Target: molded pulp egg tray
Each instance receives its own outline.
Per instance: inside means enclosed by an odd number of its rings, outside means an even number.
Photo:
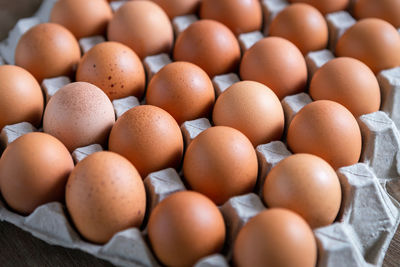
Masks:
[[[363,147],[360,163],[337,170],[342,189],[342,200],[341,209],[334,224],[314,230],[318,245],[318,266],[381,266],[387,249],[399,224],[400,198],[400,137],[398,129],[400,123],[400,67],[382,71],[377,77],[381,88],[382,96],[381,111],[361,116],[358,120],[363,139]],[[51,244],[82,250],[120,266],[159,266],[146,241],[147,235],[146,229],[131,228],[118,233],[105,245],[96,245],[83,240],[71,224],[63,204],[55,202],[40,206],[30,216],[24,217],[9,210],[0,198],[0,220],[9,222]],[[212,255],[200,260],[195,266],[229,266],[232,244],[240,228],[251,218],[265,208],[260,198],[260,186],[268,171],[281,160],[291,154],[284,143],[279,140],[256,147],[259,164],[259,179],[255,193],[234,197],[219,208],[227,225],[227,241],[222,254]],[[144,181],[147,194],[149,211],[168,194],[185,189],[179,174],[174,169],[167,169],[150,174]],[[51,8],[56,0],[45,0],[36,14],[30,18],[21,19],[10,32],[8,38],[0,43],[0,65],[4,64],[2,58],[9,64],[14,64],[14,50],[21,35],[31,27],[39,23],[48,21]],[[330,48],[334,47],[335,42],[342,33],[355,22],[347,10],[326,15],[330,36]],[[312,99],[305,93],[285,97],[282,102],[286,124],[305,105]],[[24,133],[37,130],[26,122],[3,127],[0,138],[5,146]],[[203,130],[211,126],[208,120],[204,118],[184,123],[181,127],[185,142],[189,142]],[[309,53],[306,57],[307,66],[310,74],[335,56],[329,49]],[[285,0],[262,0],[265,29],[273,17],[288,4]],[[149,57],[143,61],[149,77],[170,61],[168,55],[163,54]],[[217,96],[230,85],[239,80],[235,73],[213,77],[213,83]],[[69,81],[65,76],[43,81],[42,86],[47,98]],[[242,50],[246,50],[264,36],[260,31],[239,35],[239,40]],[[112,101],[118,118],[124,111],[140,103],[133,97]],[[174,33],[180,32],[198,18],[192,15],[173,18]],[[75,163],[94,151],[102,150],[98,144],[78,149],[73,153]],[[86,51],[95,44],[105,40],[100,36],[80,39],[81,50]],[[115,11],[122,3],[112,2],[112,7]]]

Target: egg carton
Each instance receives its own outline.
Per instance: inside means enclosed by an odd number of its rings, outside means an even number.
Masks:
[[[314,230],[318,246],[318,266],[381,266],[385,253],[399,224],[400,178],[400,138],[398,130],[400,123],[400,93],[400,68],[382,71],[377,77],[382,91],[382,111],[361,116],[358,120],[363,139],[363,148],[360,163],[337,170],[343,193],[343,199],[341,209],[334,224]],[[98,245],[85,241],[74,228],[71,223],[64,204],[55,202],[40,206],[27,217],[11,212],[0,195],[0,221],[7,221],[51,244],[81,250],[120,266],[160,266],[152,253],[147,241],[147,229],[130,228],[115,234],[109,242],[103,245]],[[259,166],[259,176],[254,193],[233,197],[219,207],[226,224],[227,242],[221,253],[208,256],[198,261],[195,266],[199,267],[218,266],[228,266],[232,256],[232,246],[239,231],[247,221],[266,208],[260,198],[263,184],[268,173],[277,163],[291,154],[284,142],[276,141],[267,144],[259,145],[256,149]],[[145,222],[151,210],[161,201],[169,195],[186,189],[181,176],[173,169],[165,169],[148,175],[144,180],[148,206]],[[52,6],[56,0],[46,0],[34,17],[20,20],[10,33],[8,39],[0,43],[0,66],[3,58],[5,62],[12,64],[15,47],[22,34],[31,27],[38,23],[47,21]],[[350,26],[352,19],[349,13],[344,11],[326,15],[332,40],[336,40]],[[312,101],[308,94],[301,93],[287,97],[282,100],[287,128],[288,123],[302,107]],[[0,143],[3,148],[20,136],[29,132],[40,131],[27,122],[4,127],[0,134]],[[203,118],[186,122],[181,125],[182,133],[187,146],[199,133],[212,126],[208,119]],[[306,57],[307,66],[311,77],[316,70],[335,56],[328,49],[309,53]],[[264,34],[268,30],[268,24],[276,14],[289,3],[283,0],[262,0],[265,21]],[[143,62],[149,79],[171,60],[167,54],[149,56]],[[48,101],[55,92],[70,81],[66,76],[43,80],[42,87]],[[240,79],[235,73],[216,76],[212,79],[217,96]],[[130,108],[142,104],[134,97],[113,100],[114,110],[117,118]],[[100,145],[95,144],[77,149],[72,153],[75,164],[91,154],[103,149]],[[252,45],[264,36],[261,32],[241,34],[238,39],[241,44],[242,51],[249,49]],[[176,35],[199,18],[189,15],[175,18],[173,22]],[[101,37],[90,37],[79,40],[82,51],[86,52],[94,45],[105,40]],[[111,2],[112,10],[117,10],[125,1]]]

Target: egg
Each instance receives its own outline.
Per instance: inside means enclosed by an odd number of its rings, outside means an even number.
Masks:
[[[0,187],[2,195],[9,206],[16,211],[23,214],[28,214],[34,211],[38,206],[55,201],[64,202],[65,185],[68,177],[74,166],[72,158],[65,146],[55,138],[45,133],[36,132],[26,134],[17,139],[6,148],[0,160]]]
[[[350,111],[340,104],[329,100],[319,100],[311,103],[302,108],[294,117],[288,128],[287,141],[289,148],[295,153],[307,153],[316,155],[327,161],[335,170],[341,167],[352,165],[358,162],[361,153],[362,143],[361,133],[356,120]]]
[[[187,61],[195,64],[202,68],[210,77],[235,71],[240,60],[240,49],[239,44],[234,34],[226,26],[219,22],[212,20],[199,20],[191,25],[179,35],[176,41],[173,53],[174,61]]]
[[[276,36],[284,38],[295,44],[304,55],[312,51],[321,50],[327,47],[328,41],[328,27],[324,17],[317,9],[310,5],[301,3],[289,5],[280,12],[277,15],[272,21],[269,27],[269,32],[270,36]]]
[[[392,24],[394,27],[399,28],[400,26],[400,1],[396,0],[382,0],[378,1],[372,0],[357,0],[354,4],[354,13],[355,17],[359,19],[373,17],[382,19]]]
[[[27,71],[21,67],[10,65],[0,66],[0,131],[4,126],[21,122],[29,122],[37,127],[40,125],[44,107],[44,101],[42,91],[36,79]]]
[[[331,100],[339,103],[346,107],[356,118],[362,115],[374,112],[379,110],[381,99],[379,84],[373,72],[363,63],[356,59],[345,57],[339,57],[328,62],[319,69],[316,72],[312,78],[309,89],[309,93],[314,100]]]
[[[173,41],[173,31],[171,23],[165,12],[156,4],[150,1],[129,1],[124,4],[118,9],[109,23],[107,31],[107,36],[109,41],[113,41],[120,42],[130,47],[142,60],[147,56],[163,53],[169,53],[172,47]]]
[[[190,191],[182,191],[170,195],[157,205],[150,215],[148,226],[148,234],[151,245],[156,256],[165,266],[193,266],[200,259],[206,256],[220,252],[223,246],[225,239],[225,225],[224,220],[217,206],[210,200],[201,194]]]
[[[83,1],[79,0],[60,0],[55,2],[50,15],[50,22],[61,24],[72,32],[77,39],[90,36],[98,35],[102,35],[105,33],[107,25],[113,16],[112,11],[108,3],[103,0],[87,0]]]
[[[256,43],[248,50],[244,54],[240,66],[240,76],[242,80],[250,80],[262,83],[274,91],[280,100],[286,96],[302,92],[305,88],[307,80],[307,67],[303,56],[299,49],[292,43],[280,37],[268,37],[262,39]]]
[[[317,245],[312,231],[306,222],[300,216],[293,212],[285,209],[275,208],[263,211],[248,221],[240,231],[234,244],[233,255],[233,261],[236,267],[242,267],[248,266],[257,267],[262,267],[266,266],[273,267],[312,267],[316,266],[317,258]]]
[[[144,217],[146,206],[146,197],[144,185],[139,174],[133,165],[125,158],[115,153],[107,151],[102,151],[90,155],[78,163],[69,176],[66,188],[66,205],[73,222],[81,235],[88,240],[95,243],[105,243],[110,240],[113,235],[118,232],[133,227],[140,227]]]
[[[76,75],[76,80],[92,83],[104,91],[111,100],[127,97],[132,95],[141,98],[144,92],[146,79],[143,66],[138,56],[129,47],[117,42],[104,42],[96,45],[84,54],[79,64]]]
[[[317,8],[321,13],[325,15],[326,14],[344,10],[349,6],[350,0],[289,0],[289,2],[294,3],[304,3],[309,4]]]
[[[183,164],[183,171],[184,177],[190,188],[207,196],[218,205],[222,205],[231,197],[251,192],[255,185],[257,178],[258,166],[256,153],[251,143],[246,136],[234,128],[223,126],[216,126],[207,129],[199,134],[189,145],[186,151]]]
[[[262,26],[262,13],[260,1],[256,0],[202,0],[199,13],[202,19],[210,19],[218,21],[222,23],[228,27],[234,34],[238,35],[242,33],[250,32],[260,30]]]
[[[271,169],[266,178],[263,188],[263,199],[269,208],[284,208],[289,209],[299,214],[307,221],[311,228],[323,227],[333,223],[340,209],[342,195],[339,179],[334,169],[324,160],[316,156],[309,154],[295,154],[284,159]]]
[[[29,71],[38,81],[40,83],[43,79],[65,75],[68,76],[72,74],[79,62],[81,53],[80,50],[79,45],[72,33],[63,26],[53,23],[43,23],[35,26],[22,35],[16,47],[15,54],[15,64]]]
[[[208,117],[214,104],[215,96],[213,85],[207,74],[200,67],[188,62],[174,62],[167,65],[154,75],[148,86],[146,96],[146,103],[157,106],[165,110],[174,117],[179,125],[186,121],[196,119],[202,117]]]
[[[74,149],[92,144],[98,144],[105,145],[110,131],[115,121],[115,114],[112,104],[104,92],[94,85],[84,82],[76,82],[67,85],[62,88],[51,98],[46,107],[43,119],[43,128],[44,132],[51,134],[63,142],[66,147],[72,152]]]
[[[363,62],[376,74],[382,70],[392,68],[400,65],[400,36],[396,29],[390,24],[384,20],[373,18],[360,20],[346,31],[337,42],[335,53],[340,57],[353,57]]]
[[[171,167],[178,168],[181,162],[183,151],[183,138],[179,126],[171,115],[162,109],[151,105],[141,105],[133,108],[124,113],[116,122],[111,131],[109,139],[109,150],[120,154],[128,159],[134,165],[144,179],[150,173]]]
[[[279,100],[273,91],[266,86],[260,83],[252,81],[243,81],[235,83],[231,86],[218,97],[213,112],[213,121],[215,125],[228,126],[232,127],[240,131],[247,136],[254,146],[280,139],[284,128],[284,116],[283,109]]]
[[[166,13],[170,19],[172,19],[177,16],[180,16],[189,14],[193,14],[197,13],[198,6],[201,1],[202,0],[151,0],[160,6]]]

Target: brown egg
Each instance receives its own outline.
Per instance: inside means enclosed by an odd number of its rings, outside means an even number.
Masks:
[[[309,92],[311,96],[314,100],[331,100],[339,103],[346,107],[356,118],[361,115],[371,113],[379,110],[381,100],[379,84],[373,72],[365,64],[358,60],[351,58],[343,57],[341,58],[336,58],[323,65],[314,75],[310,83]]]
[[[102,35],[104,34],[108,23],[113,16],[112,11],[108,3],[103,0],[87,0],[83,1],[79,0],[59,0],[54,5],[51,11],[50,17],[50,21],[62,25],[71,31],[77,39],[84,37],[96,35]]]
[[[107,32],[108,40],[113,41],[120,42],[128,46],[135,51],[138,56],[143,59],[147,56],[162,53],[162,52],[169,53],[172,47],[173,39],[173,31],[171,23],[165,12],[156,4],[150,1],[127,1],[122,7],[118,9],[113,18],[109,23]]]
[[[324,17],[316,8],[307,4],[298,3],[300,4],[292,4],[288,6],[280,12],[278,14],[272,21],[269,28],[269,32],[270,36],[276,36],[284,38],[295,44],[304,55],[312,51],[321,50],[327,47],[328,39],[328,27]]]
[[[225,239],[225,225],[224,220],[217,206],[206,197],[201,194],[191,191],[185,191],[172,194],[166,198],[156,206],[150,216],[148,227],[149,240],[154,251],[159,260],[166,266],[193,266],[200,258],[220,252],[223,246]]]
[[[95,46],[83,55],[77,70],[76,77],[76,81],[82,81],[91,83],[97,86],[104,91],[111,100],[122,98],[132,95],[141,98],[144,92],[146,79],[143,66],[138,56],[128,47],[120,43],[114,42],[103,42]]]
[[[356,120],[349,110],[340,104],[329,100],[318,100],[307,105],[296,114],[288,128],[287,141],[289,148],[295,153],[309,153],[320,157],[327,161],[335,169],[346,166],[352,165],[358,162],[361,152],[362,143],[360,130]]]
[[[127,158],[137,169],[144,179],[149,173],[164,169],[169,167],[178,168],[181,162],[183,151],[183,138],[179,126],[171,115],[162,109],[151,105],[141,105],[133,108],[124,113],[117,121],[111,131],[109,141],[109,150],[116,152]]]
[[[148,86],[146,96],[146,103],[160,107],[170,113],[175,119],[179,125],[186,121],[202,117],[208,117],[214,104],[215,96],[213,85],[209,77],[200,67],[188,62],[175,62],[167,65],[158,72],[151,80]]]
[[[313,6],[318,9],[321,13],[325,15],[326,14],[344,10],[348,7],[350,0],[289,0],[289,2],[294,3],[304,3],[309,4]]]
[[[268,37],[259,41],[244,53],[240,67],[240,75],[243,80],[253,80],[264,84],[274,91],[280,100],[286,96],[302,92],[306,86],[307,78],[307,67],[303,56],[298,48],[292,43],[280,37]]]
[[[267,143],[271,141],[280,139],[284,128],[284,116],[283,109],[279,100],[273,91],[266,86],[260,83],[251,81],[243,81],[235,83],[231,86],[219,96],[214,107],[213,114],[213,121],[215,125],[228,126],[232,127],[240,131],[247,136],[254,146],[261,144]]]
[[[240,48],[237,40],[234,34],[226,26],[219,22],[211,20],[200,20],[190,25],[184,32],[182,32],[177,38],[174,49],[173,56],[176,61],[187,61],[195,64],[202,68],[211,77],[217,75],[235,71],[240,59]]]
[[[79,62],[80,56],[81,54],[78,42],[69,30],[60,25],[53,23],[43,23],[33,27],[24,34],[19,41],[15,53],[15,64],[22,67],[30,72],[40,83],[44,78],[48,78],[65,75],[71,75]]]
[[[91,242],[100,243],[107,243],[115,233],[131,227],[140,227],[144,217],[146,206],[146,197],[144,185],[139,174],[133,165],[125,158],[115,153],[107,151],[102,151],[90,155],[78,163],[69,177],[66,189],[66,204],[70,215],[74,224],[82,236]]]
[[[400,26],[400,1],[396,0],[382,0],[378,1],[374,0],[356,0],[354,6],[354,13],[355,17],[359,19],[373,17],[382,19],[392,24],[394,27],[399,28]]]
[[[400,65],[400,36],[396,29],[389,23],[380,19],[371,18],[360,20],[346,31],[338,41],[336,48],[336,55],[342,57],[353,57],[365,63],[376,74],[382,70],[392,68]]]
[[[260,30],[262,26],[262,13],[260,1],[256,0],[202,0],[200,8],[200,17],[203,19],[210,19],[218,21],[222,23],[228,27],[233,33],[237,35],[248,32]]]
[[[188,14],[193,14],[197,13],[198,6],[201,1],[202,0],[151,0],[154,2],[158,4],[166,13],[170,19],[171,19],[177,16],[180,16]]]
[[[222,126],[216,126],[208,129],[199,134],[190,144],[187,149],[184,159],[183,168],[184,177],[192,189],[205,195],[219,205],[223,204],[231,197],[251,192],[255,185],[257,178],[258,166],[256,153],[251,143],[246,136],[234,128]]]
[[[234,244],[233,259],[235,266],[240,267],[250,266],[255,267],[315,267],[317,259],[317,245],[312,231],[306,222],[300,216],[293,212],[285,209],[275,208],[263,211],[251,219],[240,231]]]
[[[47,134],[37,132],[26,134],[17,139],[6,148],[0,160],[0,187],[2,195],[10,207],[16,211],[23,214],[28,214],[34,211],[38,206],[54,201],[64,202],[65,185],[69,174],[72,170],[74,166],[72,158],[68,151],[62,143],[55,138]]]
[[[277,207],[289,209],[297,213],[303,217],[313,229],[329,225],[335,220],[341,205],[341,188],[338,176],[333,168],[324,160],[316,156],[309,154],[295,154],[284,159],[271,169],[265,181],[263,189],[263,199],[267,206],[271,208]]]
[[[66,85],[62,88],[51,98],[46,107],[43,120],[43,126],[44,132],[48,133],[56,137],[63,142],[66,147],[72,152],[74,149],[92,144],[99,144],[103,145],[107,142],[108,135],[115,121],[115,115],[113,105],[103,91],[94,85],[84,82],[77,82]]]
[[[0,66],[0,131],[4,126],[21,122],[29,122],[37,127],[39,126],[41,121],[44,107],[43,95],[40,86],[34,77],[26,70],[17,66],[9,65]]]

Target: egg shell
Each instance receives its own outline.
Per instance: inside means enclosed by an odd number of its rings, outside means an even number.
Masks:
[[[65,146],[55,138],[46,133],[35,133],[28,133],[17,139],[8,146],[4,152],[0,160],[0,187],[2,195],[10,207],[16,211],[23,214],[28,214],[32,212],[39,206],[46,203],[54,201],[64,202],[65,187],[68,177],[74,166],[72,158]]]
[[[382,0],[378,1],[372,0],[357,0],[354,4],[354,13],[355,17],[359,19],[373,17],[382,19],[392,24],[394,27],[399,28],[400,26],[400,1],[396,0]]]
[[[122,7],[118,9],[108,26],[107,32],[108,40],[113,41],[120,42],[130,47],[142,60],[147,56],[158,54],[164,52],[169,53],[172,47],[173,39],[173,31],[171,23],[165,12],[156,4],[150,1],[127,1]]]
[[[50,22],[61,24],[72,32],[77,39],[84,37],[96,35],[102,35],[105,33],[107,25],[113,16],[112,11],[108,3],[103,0],[87,0],[83,1],[79,0],[60,0],[55,2],[50,15]]]
[[[263,188],[263,199],[267,206],[271,208],[277,207],[289,209],[297,213],[303,217],[313,229],[329,225],[335,220],[340,208],[342,195],[339,179],[334,169],[324,160],[316,156],[309,154],[295,154],[284,159],[271,169],[265,181]]]
[[[84,82],[76,82],[67,85],[60,89],[50,100],[46,107],[43,120],[43,126],[44,132],[51,134],[63,142],[70,152],[77,148],[93,144],[105,144],[107,140],[110,131],[115,121],[115,116],[113,106],[111,102],[102,90],[94,85]]]
[[[166,13],[170,19],[171,19],[177,16],[180,16],[188,14],[193,14],[197,13],[198,8],[201,1],[202,0],[151,0],[160,6]]]
[[[67,76],[71,75],[79,62],[81,54],[78,42],[77,41],[71,32],[64,27],[54,23],[42,23],[33,27],[24,34],[19,41],[15,51],[15,64],[27,70],[36,78],[39,83],[44,79],[54,77],[66,75]]]
[[[345,107],[338,103],[328,100],[319,100],[311,103],[302,108],[296,115],[289,126],[287,137],[287,142],[290,149],[295,153],[306,153],[313,154],[322,158],[328,162],[335,170],[341,167],[348,166],[357,163],[360,157],[362,145],[360,129],[355,118]]]
[[[225,225],[224,220],[218,208],[211,200],[199,193],[190,191],[183,191],[171,195],[158,204],[150,215],[148,226],[148,233],[150,242],[154,252],[160,261],[167,266],[193,266],[200,258],[220,252],[223,246],[225,239]]]
[[[140,227],[144,217],[146,206],[146,197],[144,185],[139,174],[133,165],[125,158],[115,153],[107,151],[93,153],[79,162],[69,176],[66,188],[66,205],[74,224],[77,228],[80,234],[88,240],[95,243],[106,243],[116,233],[131,227]]]
[[[284,128],[284,116],[283,109],[279,100],[273,91],[266,86],[260,83],[252,81],[242,81],[236,83],[231,86],[219,96],[214,107],[213,114],[213,121],[215,125],[226,126],[232,127],[240,131],[247,136],[254,146],[280,139]]]
[[[312,230],[304,220],[300,216],[293,212],[285,209],[275,208],[263,211],[251,219],[240,231],[234,245],[233,260],[235,266],[240,267],[244,266],[261,267],[265,266],[278,267],[312,267],[316,265],[317,259],[317,245]]]
[[[116,42],[104,42],[96,45],[86,53],[85,53],[80,62],[77,70],[76,77],[76,81],[82,81],[91,83],[97,86],[104,91],[111,100],[127,97],[132,95],[141,98],[144,92],[146,79],[143,66],[139,58],[134,51],[127,46]]]
[[[165,110],[174,117],[179,126],[186,121],[202,117],[208,117],[214,104],[215,96],[213,85],[207,74],[200,67],[188,62],[174,62],[163,67],[151,80],[147,88],[146,99],[146,103],[157,106]]]
[[[240,60],[240,49],[239,44],[234,34],[222,23],[212,20],[208,20],[200,20],[192,24],[178,36],[174,47],[173,56],[175,61],[187,61],[195,64],[202,68],[211,77],[217,75],[235,71]]]
[[[242,33],[250,32],[260,30],[262,25],[262,13],[260,1],[256,0],[204,0],[201,2],[199,14],[202,19],[210,19],[218,21],[222,23],[228,27],[234,34],[238,35]]]
[[[353,57],[363,62],[376,74],[382,70],[392,68],[400,65],[400,36],[396,29],[390,24],[384,20],[373,18],[368,18],[359,21],[347,30],[337,42],[335,53],[340,57]]]
[[[328,62],[319,69],[317,71],[313,77],[310,84],[309,90],[311,97],[315,100],[331,100],[339,103],[346,107],[356,118],[364,114],[372,113],[379,110],[381,99],[379,84],[373,72],[365,64],[358,60],[351,58],[343,57],[341,58],[336,58]]]
[[[184,158],[183,169],[184,178],[192,189],[205,195],[215,202],[217,205],[221,205],[231,197],[251,192],[255,185],[257,178],[258,166],[256,153],[251,143],[246,136],[234,128],[223,126],[217,126],[206,129],[202,132],[192,141],[188,147]]]
[[[341,10],[345,10],[348,6],[350,2],[350,0],[289,0],[289,2],[294,3],[305,3],[313,6],[318,9],[321,13],[325,15],[326,14],[336,12]]]
[[[4,126],[26,121],[36,125],[34,126],[39,126],[41,122],[44,106],[44,99],[40,86],[34,77],[27,71],[21,67],[10,65],[0,66],[0,131]]]
[[[174,168],[178,168],[181,162],[183,151],[183,138],[179,126],[171,115],[162,109],[151,105],[142,105],[133,108],[124,113],[116,122],[111,131],[109,139],[109,150],[120,154],[130,160],[139,172],[142,177],[146,177],[149,173],[170,167]]]
[[[284,38],[295,44],[304,55],[311,51],[321,50],[327,47],[328,41],[328,27],[324,17],[317,9],[310,5],[301,3],[296,4],[292,4],[288,6],[280,12],[277,15],[272,21],[269,27],[269,36],[276,36]]]

